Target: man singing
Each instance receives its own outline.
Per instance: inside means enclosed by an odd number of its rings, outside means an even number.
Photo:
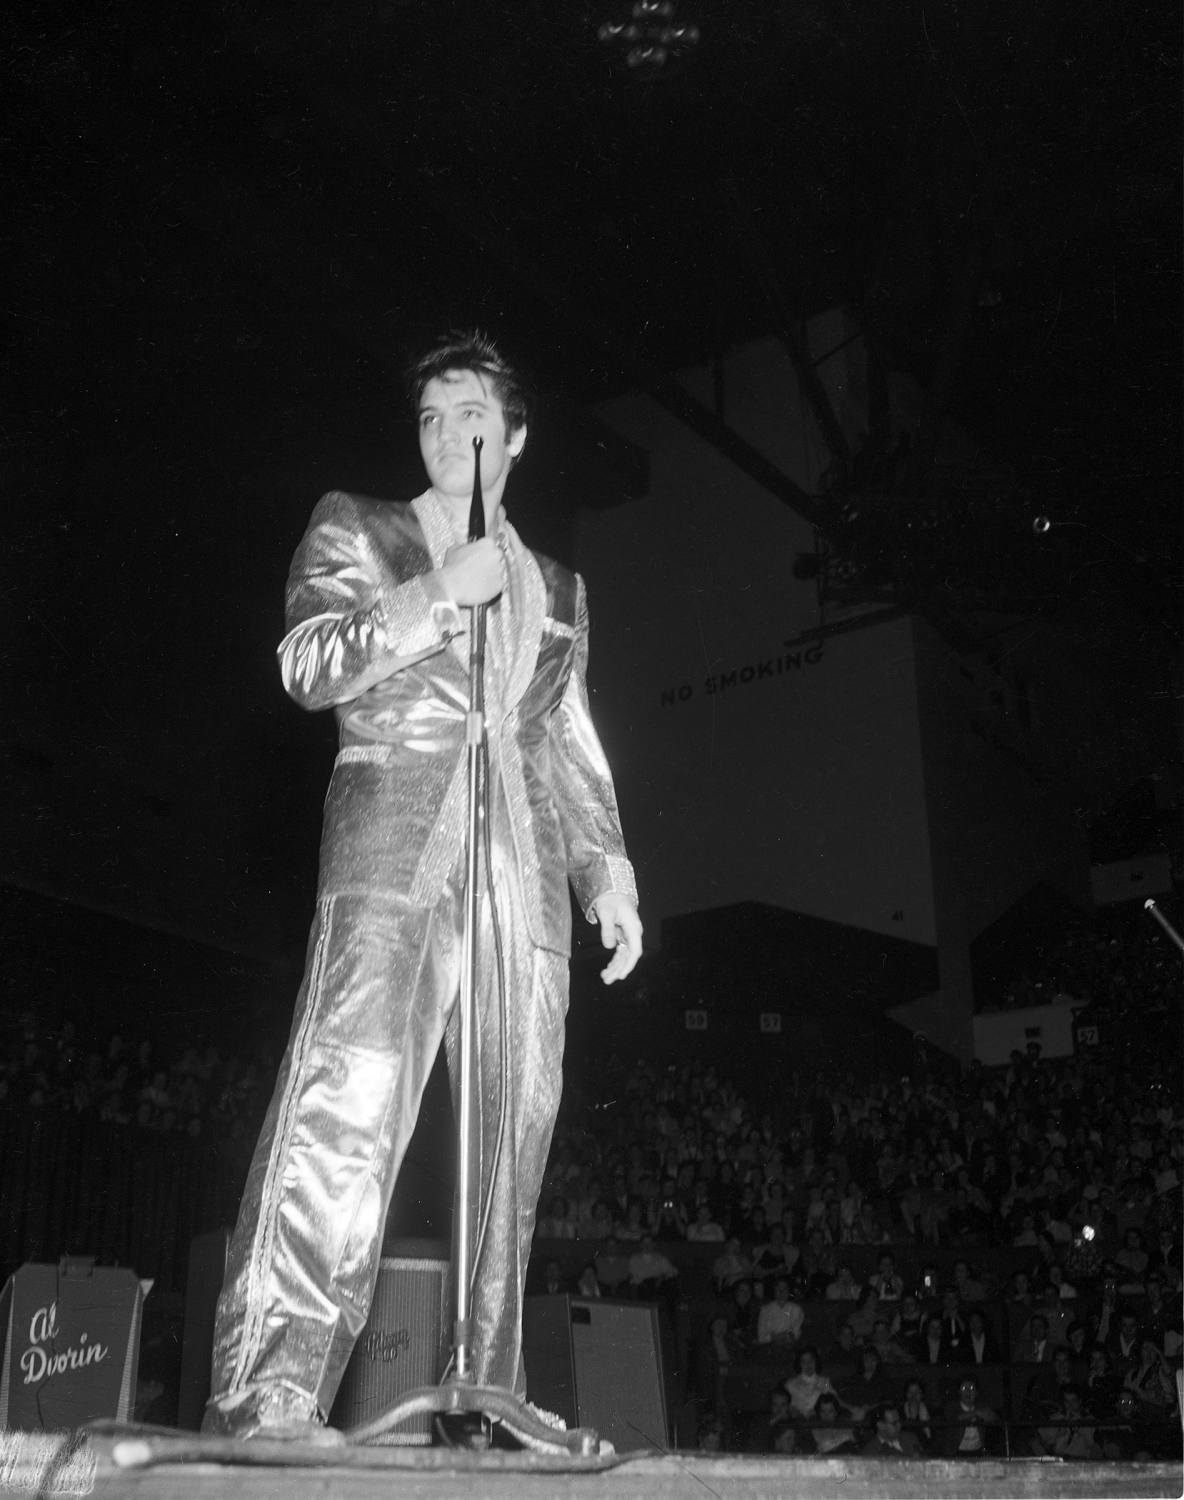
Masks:
[[[523,545],[500,505],[508,476],[527,439],[523,383],[492,342],[476,334],[450,335],[415,364],[409,379],[429,489],[408,504],[331,493],[320,501],[293,561],[286,595],[288,631],[277,652],[285,688],[302,707],[336,711],[340,746],[325,806],[316,911],[291,1035],[245,1189],[219,1304],[206,1431],[238,1436],[309,1436],[325,1419],[370,1305],[390,1198],[438,1048],[444,1041],[455,1095],[467,813],[468,632],[474,606],[489,604],[484,687],[488,751],[490,877],[479,880],[476,1067],[480,1129],[470,1351],[476,1383],[524,1393],[520,1311],[536,1207],[560,1094],[571,928],[567,883],[613,955],[601,976],[609,984],[628,976],[640,956],[642,932],[610,771],[589,715],[585,681],[588,629],[583,580]],[[482,482],[486,536],[466,541],[477,462]]]

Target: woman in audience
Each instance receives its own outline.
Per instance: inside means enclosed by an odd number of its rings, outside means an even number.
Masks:
[[[923,1384],[919,1379],[913,1378],[907,1383],[902,1404],[902,1415],[906,1429],[913,1432],[924,1451],[929,1452],[933,1439],[931,1417]]]
[[[793,1411],[798,1420],[809,1421],[813,1415],[819,1397],[825,1392],[838,1397],[830,1380],[820,1369],[818,1353],[814,1346],[804,1345],[797,1349],[795,1359],[796,1373],[785,1381],[785,1388],[790,1396]]]

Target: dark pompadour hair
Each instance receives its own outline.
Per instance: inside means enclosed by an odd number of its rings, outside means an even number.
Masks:
[[[417,414],[424,390],[430,381],[453,371],[471,371],[487,382],[504,409],[508,435],[527,425],[529,402],[526,380],[520,371],[513,366],[490,337],[478,330],[453,330],[445,333],[406,368],[406,384],[413,414]]]

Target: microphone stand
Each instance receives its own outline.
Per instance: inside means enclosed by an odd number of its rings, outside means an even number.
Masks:
[[[1169,920],[1163,915],[1154,899],[1149,898],[1144,903],[1144,907],[1159,925],[1169,939],[1184,953],[1184,940]]]
[[[466,872],[458,1024],[459,1093],[454,1247],[454,1336],[451,1372],[437,1385],[412,1389],[382,1416],[347,1431],[346,1438],[359,1444],[390,1442],[389,1430],[414,1417],[430,1414],[479,1414],[501,1422],[526,1448],[542,1453],[595,1459],[600,1450],[597,1434],[589,1427],[558,1431],[543,1421],[521,1399],[503,1388],[476,1384],[470,1358],[472,1278],[474,1253],[471,1205],[478,1126],[475,1102],[475,1062],[478,911],[483,792],[488,770],[488,743],[485,721],[484,668],[488,606],[484,602],[470,608],[469,711],[466,716],[467,806]],[[469,522],[469,542],[483,539],[486,531],[481,476],[482,438],[474,437],[474,483]]]

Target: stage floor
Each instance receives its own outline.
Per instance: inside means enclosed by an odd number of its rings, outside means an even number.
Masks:
[[[547,1500],[556,1496],[583,1500],[706,1500],[783,1500],[787,1497],[950,1497],[1179,1497],[1183,1491],[1181,1465],[1041,1462],[835,1460],[684,1453],[626,1455],[611,1459],[573,1459],[500,1451],[477,1454],[421,1447],[323,1449],[178,1437],[163,1439],[129,1430],[117,1435],[0,1433],[0,1496],[91,1495],[121,1500],[331,1500],[466,1500]]]

